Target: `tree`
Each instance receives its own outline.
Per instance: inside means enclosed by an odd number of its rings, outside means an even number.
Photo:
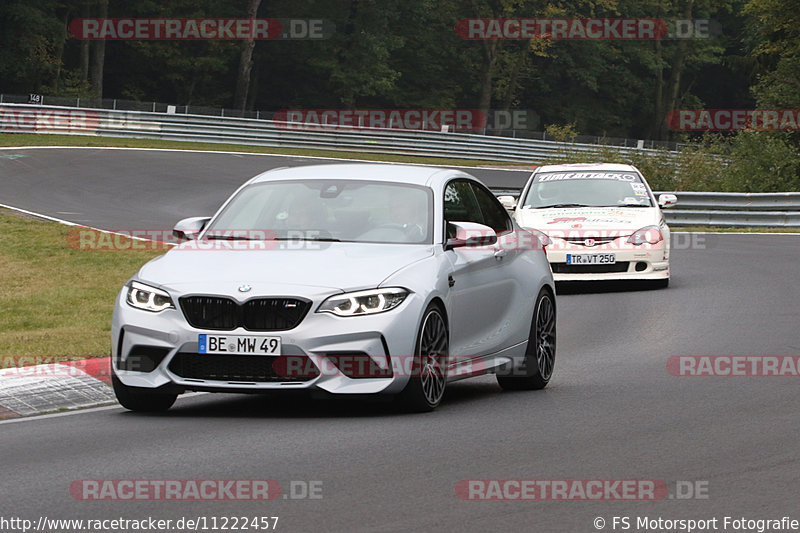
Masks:
[[[93,57],[91,73],[91,79],[94,96],[99,99],[103,99],[103,84],[105,60],[106,44],[106,40],[98,40],[93,43],[94,52]],[[99,18],[108,18],[108,0],[99,0],[99,4],[98,14]]]
[[[376,0],[351,0],[340,7],[346,15],[342,24],[337,24],[337,31],[329,42],[333,56],[316,63],[328,72],[328,88],[338,95],[340,103],[346,107],[356,107],[362,98],[391,94],[395,88],[395,83],[401,74],[390,67],[389,60],[393,52],[403,46],[404,40],[395,29],[403,22],[399,15],[399,6],[393,3],[380,2]]]
[[[753,44],[751,55],[756,59],[760,67],[757,84],[752,88],[759,106],[770,108],[800,108],[800,11],[795,0],[749,0],[743,12],[749,17],[751,37]]]
[[[724,35],[701,34],[690,38],[668,38],[663,41],[659,39],[654,42],[655,55],[654,62],[656,76],[655,99],[655,110],[653,114],[653,120],[648,137],[666,141],[670,135],[665,119],[668,113],[686,104],[698,106],[703,104],[691,94],[691,87],[701,77],[698,72],[710,65],[721,62],[725,49],[723,45]],[[671,0],[665,3],[658,3],[659,17],[669,21],[678,20],[682,21],[709,20],[732,9],[735,2],[730,0]],[[687,80],[687,74],[693,75],[694,79]]]
[[[59,62],[57,51],[59,42],[64,39],[62,23],[57,13],[60,3],[56,0],[44,0],[37,2],[29,2],[25,0],[8,0],[0,13],[0,86],[1,92],[23,93],[40,92],[51,83],[58,70]]]

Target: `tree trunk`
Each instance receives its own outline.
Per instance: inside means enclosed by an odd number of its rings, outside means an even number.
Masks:
[[[500,104],[500,109],[507,110],[511,107],[515,96],[520,73],[527,60],[529,52],[528,43],[524,42],[519,54],[514,62],[505,93]]]
[[[250,38],[242,43],[238,72],[236,88],[234,98],[234,109],[243,112],[246,107],[252,67],[252,56],[255,44],[254,39]],[[247,14],[247,18],[254,19],[262,0],[249,0]]]
[[[668,91],[664,113],[661,119],[659,140],[667,140],[669,136],[669,131],[665,120],[666,114],[675,109],[678,103],[679,97],[682,72],[685,66],[688,53],[689,39],[680,39],[676,46],[676,52],[671,65],[669,82],[667,87]],[[684,7],[683,20],[690,20],[692,16],[693,0],[687,0]]]
[[[484,45],[484,60],[481,75],[481,89],[479,105],[479,109],[486,112],[490,109],[493,85],[493,78],[497,55],[498,40],[492,40],[490,41],[482,41]]]
[[[80,57],[81,81],[87,84],[89,77],[90,53],[90,47],[91,41],[87,40],[82,40],[80,44]],[[82,18],[91,18],[91,10],[88,1],[82,5],[81,12]]]
[[[91,76],[94,96],[99,99],[103,99],[103,79],[105,56],[105,40],[99,40],[95,42],[93,62]],[[99,18],[108,18],[108,0],[100,0],[99,7]]]
[[[64,14],[64,18],[62,27],[63,29],[63,33],[60,37],[58,43],[56,53],[57,62],[55,76],[54,74],[53,86],[54,94],[58,94],[59,90],[61,70],[62,70],[63,60],[64,45],[68,37],[68,31],[69,17],[70,13],[68,7]]]
[[[662,124],[665,119],[663,89],[664,84],[663,75],[663,53],[661,39],[655,41],[656,59],[658,63],[657,69],[656,80],[655,100],[654,119],[653,124],[650,130],[650,138],[657,138],[662,141],[659,137]]]
[[[258,92],[259,70],[259,66],[254,61],[254,66],[251,75],[251,82],[248,94],[246,105],[246,109],[250,111],[254,110],[255,104],[256,95]]]
[[[479,109],[486,113],[489,109],[491,104],[494,71],[499,50],[499,40],[483,40],[484,59],[480,75],[480,80],[481,88],[480,92]],[[491,18],[495,19],[500,17],[503,12],[503,4],[498,0],[490,0],[489,7],[491,11]],[[481,11],[477,2],[472,0],[471,4],[475,14]]]

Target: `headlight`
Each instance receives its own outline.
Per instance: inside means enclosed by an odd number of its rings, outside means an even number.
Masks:
[[[137,282],[131,282],[128,291],[126,299],[128,304],[138,309],[154,312],[158,312],[166,309],[175,308],[170,296],[166,291]]]
[[[386,288],[346,293],[332,296],[326,299],[318,308],[316,312],[329,312],[339,316],[356,316],[380,313],[391,310],[401,304],[410,292],[404,288]]]
[[[636,231],[628,238],[627,242],[635,245],[639,245],[647,243],[652,244],[656,244],[664,239],[660,229],[656,226],[646,226]]]

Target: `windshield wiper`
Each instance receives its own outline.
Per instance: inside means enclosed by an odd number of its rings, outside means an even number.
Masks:
[[[327,242],[341,242],[341,240],[336,238],[326,237],[271,237],[253,238],[242,235],[209,235],[204,238],[211,240],[219,240],[242,241],[304,241]]]
[[[210,240],[225,240],[248,241],[257,240],[246,236],[240,235],[215,235],[211,235],[205,236],[205,239]]]
[[[651,206],[644,204],[636,204],[630,203],[628,204],[603,205],[595,206],[593,207],[618,207],[616,208],[623,207],[642,207],[646,208],[651,207]]]
[[[341,240],[336,238],[328,237],[276,237],[268,240],[283,241],[302,241],[325,242],[341,242]]]
[[[595,207],[584,204],[574,203],[558,203],[560,204],[555,204],[542,206],[538,206],[534,207],[535,209],[554,208],[577,207]]]

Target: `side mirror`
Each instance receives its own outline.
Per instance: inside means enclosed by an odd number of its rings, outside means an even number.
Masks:
[[[678,200],[677,196],[673,194],[660,194],[658,200],[659,205],[663,208],[670,207],[677,204]]]
[[[199,234],[211,218],[212,217],[190,217],[181,220],[175,225],[172,231],[173,235],[180,240],[195,240]]]
[[[448,233],[455,233],[454,237],[448,239],[445,245],[445,250],[466,247],[477,247],[490,246],[498,242],[497,233],[490,227],[480,224],[468,222],[448,222],[449,229]]]
[[[516,199],[512,196],[508,195],[502,195],[497,197],[500,202],[507,211],[513,211],[516,207],[517,203]]]

